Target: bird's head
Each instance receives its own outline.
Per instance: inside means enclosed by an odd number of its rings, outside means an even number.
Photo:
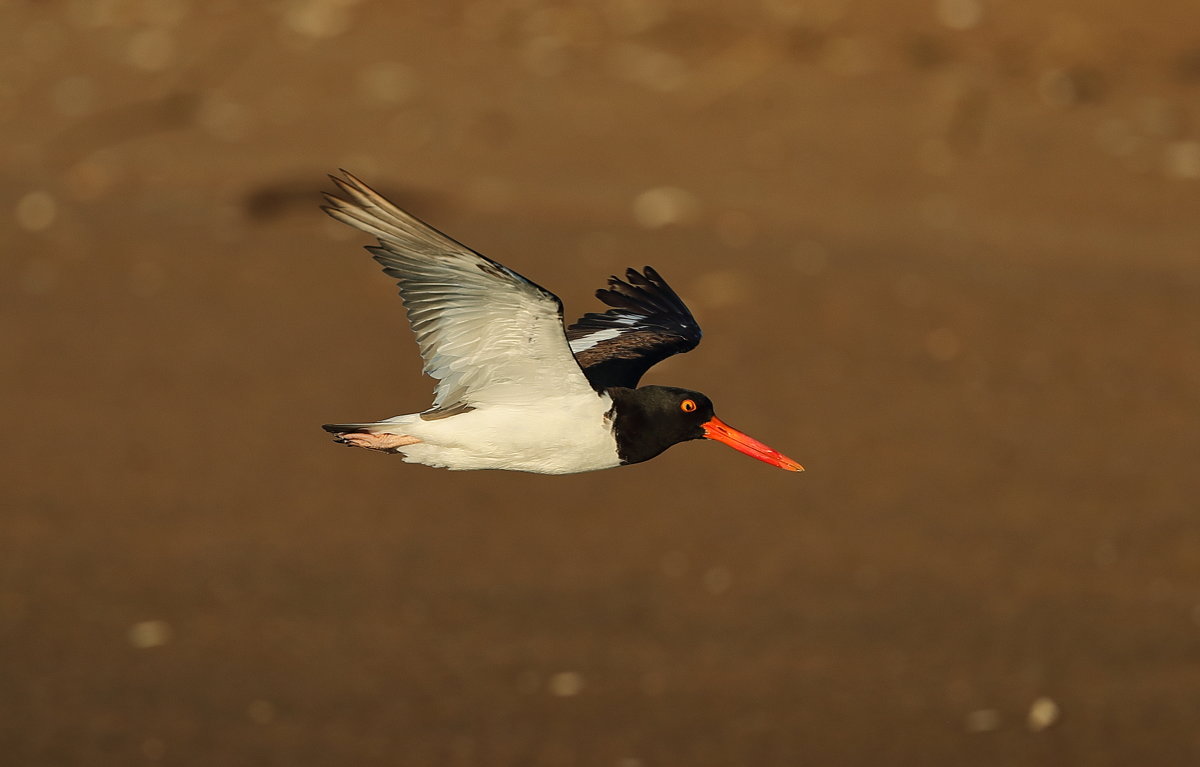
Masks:
[[[728,425],[715,416],[711,400],[703,393],[674,387],[646,386],[635,390],[625,389],[609,390],[616,403],[616,430],[619,452],[624,463],[636,463],[654,457],[676,443],[697,439],[709,439],[721,442],[749,456],[789,471],[804,471],[803,467],[775,450]]]

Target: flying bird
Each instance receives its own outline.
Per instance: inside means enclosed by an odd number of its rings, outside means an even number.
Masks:
[[[399,208],[345,170],[345,179],[332,177],[342,196],[326,195],[328,215],[378,238],[378,244],[366,248],[397,283],[424,362],[424,372],[437,381],[432,408],[375,422],[331,424],[322,427],[345,445],[402,454],[407,462],[456,470],[498,469],[553,474],[585,472],[648,461],[676,443],[703,438],[715,440],[776,467],[799,473],[803,466],[716,418],[711,400],[702,393],[676,387],[637,385],[650,366],[674,354],[692,350],[702,335],[687,306],[653,268],[627,269],[624,280],[614,277],[596,296],[611,309],[586,314],[564,330],[562,303],[557,296],[510,269],[466,247]]]

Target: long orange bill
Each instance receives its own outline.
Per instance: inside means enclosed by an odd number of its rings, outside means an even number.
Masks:
[[[711,420],[703,424],[704,436],[708,439],[719,441],[749,456],[786,470],[798,472],[804,471],[803,466],[788,458],[772,448],[729,426],[714,416]]]

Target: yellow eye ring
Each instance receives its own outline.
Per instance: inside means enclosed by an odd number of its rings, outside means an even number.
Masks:
[[[691,399],[684,399],[681,404],[680,407],[683,412],[689,413],[694,412],[697,408],[697,404]]]

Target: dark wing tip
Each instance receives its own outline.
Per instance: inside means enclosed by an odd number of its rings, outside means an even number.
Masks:
[[[643,275],[633,268],[627,268],[625,275],[627,281],[631,284],[640,287],[644,287],[649,285],[649,281]]]

